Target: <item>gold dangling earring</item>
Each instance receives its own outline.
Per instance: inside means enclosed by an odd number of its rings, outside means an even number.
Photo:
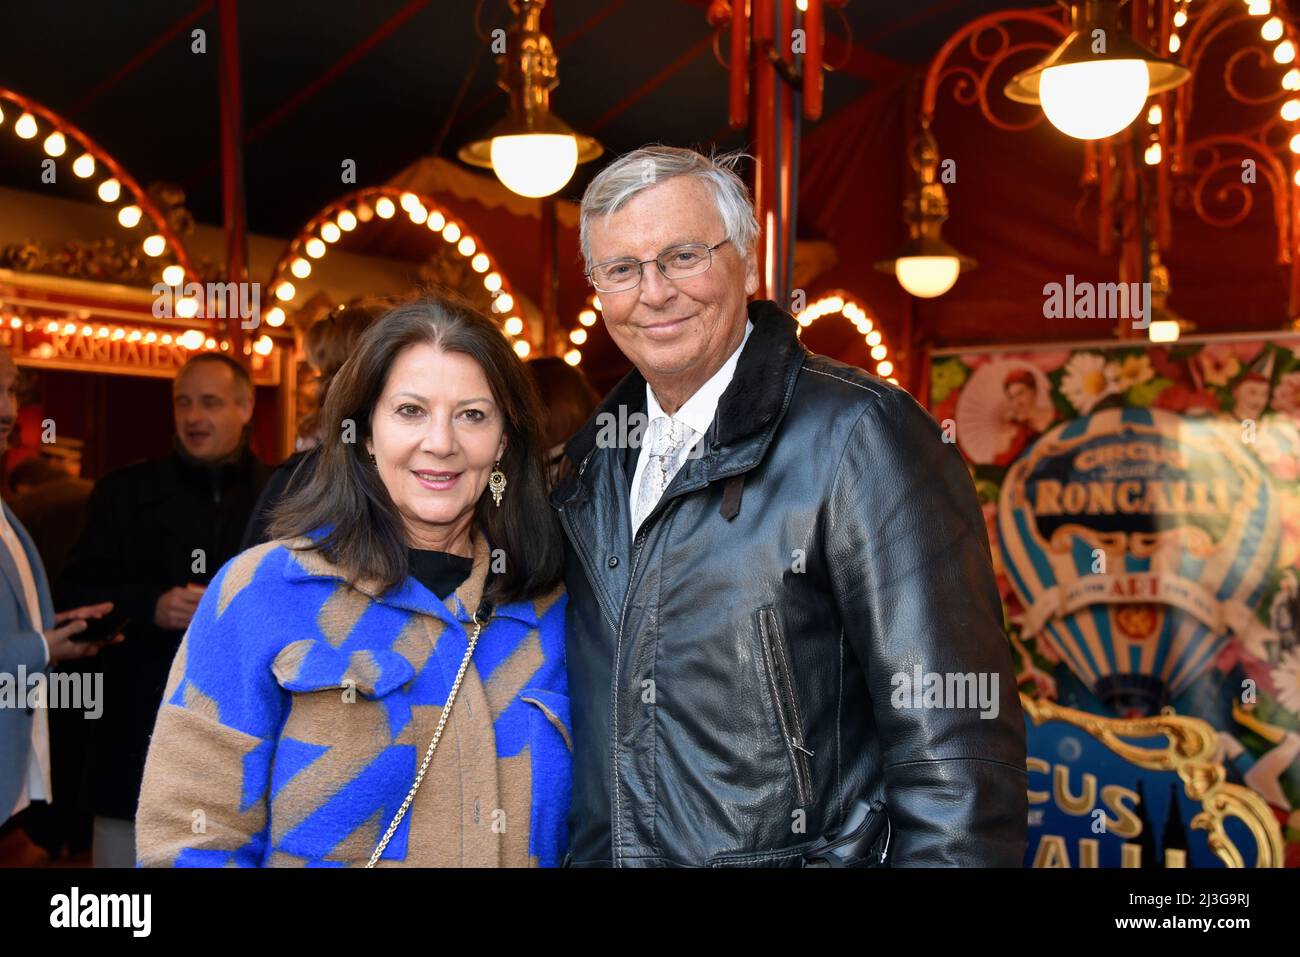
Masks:
[[[492,494],[496,507],[500,507],[501,501],[507,482],[506,475],[500,468],[500,460],[497,460],[493,470],[490,474],[488,485],[489,490]]]

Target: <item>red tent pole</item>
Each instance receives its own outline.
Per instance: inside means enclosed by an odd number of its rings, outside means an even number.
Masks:
[[[242,283],[248,281],[248,264],[245,189],[242,150],[243,123],[239,60],[237,0],[218,0],[218,42],[223,205],[227,260],[227,281]],[[226,316],[226,333],[230,339],[233,358],[248,363],[244,350],[245,336],[240,316]]]

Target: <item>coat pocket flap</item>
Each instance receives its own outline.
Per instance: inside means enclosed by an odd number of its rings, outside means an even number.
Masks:
[[[572,749],[572,737],[569,702],[568,696],[549,690],[534,688],[527,688],[520,692],[520,699],[537,707],[561,736],[571,753]]]
[[[345,654],[320,639],[301,639],[286,646],[278,653],[272,664],[272,672],[281,687],[290,692],[306,692],[339,688],[354,688],[366,698],[374,699],[382,697],[401,687],[414,677],[414,668],[406,658],[391,650],[360,650]]]

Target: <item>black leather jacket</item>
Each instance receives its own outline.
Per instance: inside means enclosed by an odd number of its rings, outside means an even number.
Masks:
[[[906,392],[853,367],[808,352],[796,337],[796,322],[772,302],[749,305],[753,329],[699,456],[687,461],[632,541],[628,499],[638,449],[607,447],[599,427],[645,409],[645,379],[633,370],[566,448],[577,469],[552,494],[567,540],[568,658],[575,748],[569,860],[578,865],[798,865],[807,846],[839,824],[847,806],[858,796],[883,799],[891,817],[893,865],[1021,866],[1026,844],[1025,732],[984,523],[969,475],[955,448],[942,442],[937,424]],[[900,697],[900,675],[910,682],[919,673],[972,673],[996,694],[997,707],[921,707]]]

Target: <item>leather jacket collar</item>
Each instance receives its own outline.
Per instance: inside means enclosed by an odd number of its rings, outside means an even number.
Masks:
[[[762,458],[793,394],[795,381],[808,352],[796,336],[797,322],[773,301],[761,300],[748,303],[748,316],[755,326],[740,356],[733,379],[721,397],[714,423],[704,440],[710,444],[704,457],[705,482],[751,470]],[[556,489],[551,499],[558,505],[574,499],[581,492],[583,466],[596,445],[603,414],[626,417],[636,411],[644,411],[646,379],[634,368],[608,395],[582,429],[567,443],[565,450],[575,469]]]

